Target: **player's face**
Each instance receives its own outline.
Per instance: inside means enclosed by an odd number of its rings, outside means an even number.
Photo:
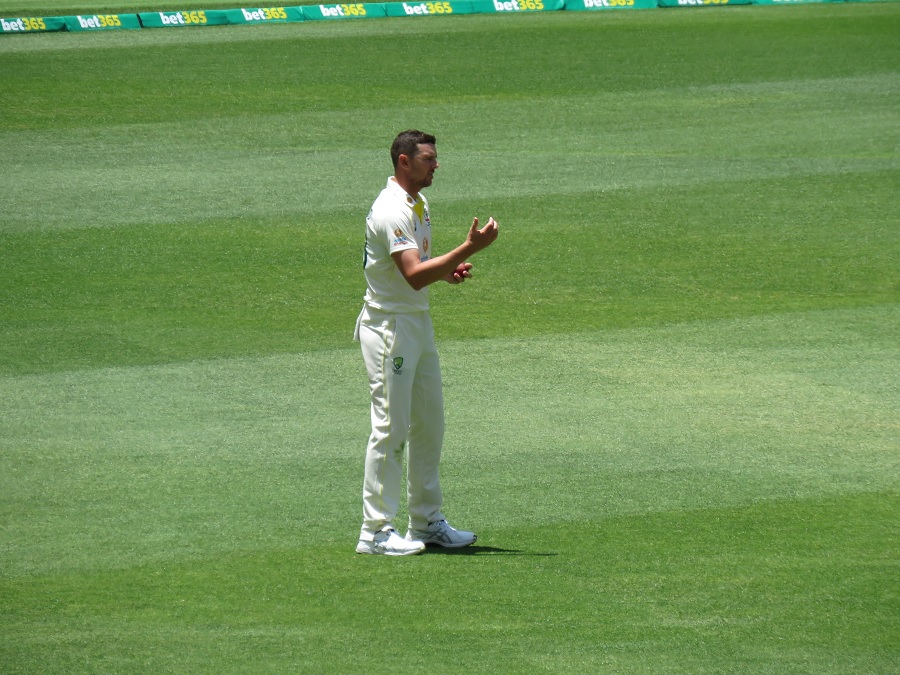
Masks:
[[[431,144],[418,144],[418,149],[414,156],[409,158],[409,180],[417,186],[417,191],[432,184],[434,172],[439,167],[435,145]]]

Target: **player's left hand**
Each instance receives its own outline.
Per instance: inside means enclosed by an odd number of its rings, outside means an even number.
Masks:
[[[470,263],[466,262],[459,265],[454,272],[446,277],[447,281],[452,284],[459,284],[464,282],[468,278],[472,277],[471,271],[474,266]]]

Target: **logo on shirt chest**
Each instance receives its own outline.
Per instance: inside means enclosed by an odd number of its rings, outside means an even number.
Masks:
[[[416,204],[417,208],[416,212],[424,229],[424,231],[421,242],[422,257],[421,258],[423,261],[429,259],[430,255],[430,239],[429,237],[431,225],[430,216],[427,207],[421,202]]]

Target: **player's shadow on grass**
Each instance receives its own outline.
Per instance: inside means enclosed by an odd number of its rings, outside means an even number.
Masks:
[[[489,546],[472,545],[458,548],[447,548],[437,545],[427,545],[426,554],[461,555],[497,555],[520,556],[556,556],[556,553],[531,552],[514,549],[507,549]]]

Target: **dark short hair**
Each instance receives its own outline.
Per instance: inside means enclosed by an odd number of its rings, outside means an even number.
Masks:
[[[394,168],[398,165],[400,155],[404,154],[411,157],[415,155],[418,150],[418,144],[436,144],[436,140],[434,136],[418,130],[407,130],[400,133],[393,142],[391,148],[391,157]]]

